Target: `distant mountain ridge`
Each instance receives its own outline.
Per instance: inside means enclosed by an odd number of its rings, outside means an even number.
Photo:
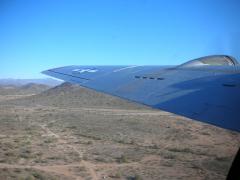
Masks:
[[[34,94],[38,94],[51,88],[52,87],[44,84],[28,83],[30,84],[20,85],[1,85],[0,83],[0,96],[3,95],[23,95]]]
[[[33,83],[36,84],[41,84],[53,87],[54,86],[60,85],[63,82],[61,81],[50,78],[46,78],[44,79],[0,79],[0,85],[4,85],[4,86],[8,85],[13,86],[21,86]]]
[[[36,104],[45,106],[64,107],[72,108],[87,107],[95,107],[108,108],[131,109],[145,109],[149,107],[131,102],[115,97],[88,89],[75,84],[63,83],[60,85],[49,89],[45,88],[38,88],[42,90],[38,93],[34,93],[35,95],[26,98],[18,99],[8,102],[16,105],[23,105],[21,104],[32,106],[36,105]],[[33,90],[35,85],[30,85]],[[25,89],[23,85],[20,90]]]

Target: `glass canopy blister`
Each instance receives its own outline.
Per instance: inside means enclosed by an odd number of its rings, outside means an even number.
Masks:
[[[192,60],[185,63],[179,66],[180,67],[187,67],[204,66],[206,65],[211,66],[234,66],[238,64],[237,60],[230,56],[222,55],[214,55],[212,56],[208,56]]]

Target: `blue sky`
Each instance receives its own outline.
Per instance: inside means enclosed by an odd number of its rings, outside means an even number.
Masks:
[[[236,0],[164,0],[78,0],[42,0],[38,1],[32,0],[0,0],[0,78],[41,78],[46,76],[40,74],[41,71],[49,68],[68,65],[114,65],[118,64],[151,65],[179,64],[185,61],[202,56],[213,54],[228,54],[240,59],[240,1]]]

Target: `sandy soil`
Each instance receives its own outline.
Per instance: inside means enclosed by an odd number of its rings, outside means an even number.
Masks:
[[[1,95],[0,102],[0,179],[116,179],[211,179],[225,179],[233,159],[240,145],[240,134],[178,116],[169,113],[148,108],[93,92],[74,86],[63,85],[38,95],[27,94],[19,96],[15,95]],[[103,104],[95,104],[97,97]],[[88,99],[87,103],[84,98]]]

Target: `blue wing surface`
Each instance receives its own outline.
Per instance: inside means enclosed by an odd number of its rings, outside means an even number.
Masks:
[[[215,60],[208,57],[212,61],[191,61],[179,66],[69,66],[47,70],[42,73],[68,82],[80,84],[82,86],[98,91],[147,105],[159,109],[187,117],[196,120],[214,125],[231,130],[240,131],[240,67],[235,60],[230,61],[227,56],[214,56]]]

